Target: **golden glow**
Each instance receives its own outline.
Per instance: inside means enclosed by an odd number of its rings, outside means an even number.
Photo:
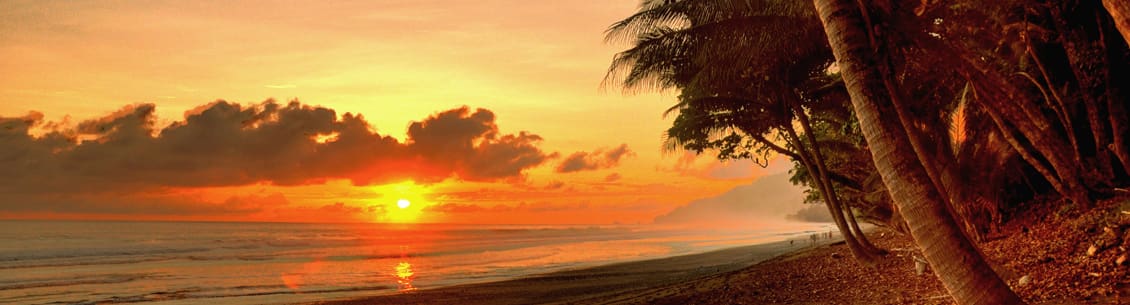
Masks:
[[[423,214],[424,209],[431,204],[430,197],[431,190],[427,187],[415,183],[411,181],[404,182],[373,187],[374,192],[380,194],[382,198],[377,201],[375,205],[379,206],[378,211],[383,211],[383,215],[374,215],[374,221],[380,222],[401,223],[434,222],[438,220],[434,219],[424,219],[428,216]],[[395,202],[386,198],[398,198]]]
[[[395,267],[395,275],[398,285],[398,290],[401,292],[406,292],[416,290],[412,283],[415,275],[411,263],[404,261],[398,263]]]
[[[299,290],[306,282],[306,277],[321,272],[323,265],[321,258],[318,258],[313,261],[301,265],[301,267],[297,270],[280,274],[280,279],[286,287],[292,290]]]
[[[332,132],[334,133],[322,134],[318,134],[312,137],[317,143],[322,143],[333,142],[337,141],[340,134],[337,132]]]
[[[488,2],[446,1],[436,10],[436,1],[407,1],[390,7],[385,1],[363,1],[331,8],[312,2],[298,2],[266,10],[255,2],[214,3],[172,2],[160,7],[132,2],[103,3],[103,9],[91,10],[64,2],[38,1],[8,20],[21,31],[8,32],[0,49],[0,101],[0,117],[22,116],[33,110],[43,112],[47,121],[73,124],[105,115],[132,101],[156,102],[157,128],[184,119],[184,113],[218,98],[247,105],[272,97],[284,104],[292,98],[334,109],[338,117],[347,112],[364,115],[373,130],[405,143],[410,122],[421,120],[437,112],[464,105],[489,109],[497,115],[501,134],[528,131],[545,139],[539,146],[546,152],[568,153],[626,144],[639,154],[613,169],[560,174],[555,171],[559,158],[524,172],[519,179],[492,182],[451,179],[425,185],[408,182],[379,186],[357,185],[346,179],[275,185],[268,182],[210,187],[170,187],[178,200],[192,198],[203,212],[237,201],[253,213],[113,214],[47,210],[0,210],[0,218],[219,221],[366,222],[414,223],[429,222],[486,223],[645,223],[675,207],[749,183],[757,175],[741,179],[709,178],[711,155],[685,165],[658,153],[656,132],[671,126],[660,114],[678,99],[670,92],[623,96],[614,85],[606,91],[596,90],[613,55],[624,47],[602,43],[600,36],[608,25],[637,11],[635,1],[577,1],[568,5],[586,14],[557,15],[555,2],[505,0]],[[321,144],[343,140],[333,133],[301,135]],[[141,202],[159,201],[140,191],[123,198]],[[147,27],[122,27],[120,20],[143,20]],[[403,35],[402,28],[415,28],[418,35]],[[411,203],[403,209],[396,204],[400,198]],[[623,118],[634,118],[631,126],[624,127]],[[564,187],[546,188],[552,182],[561,182]]]

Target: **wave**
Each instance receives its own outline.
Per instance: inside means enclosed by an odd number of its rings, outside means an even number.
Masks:
[[[61,287],[77,285],[98,284],[116,284],[148,279],[154,279],[160,276],[153,273],[135,273],[133,274],[112,274],[84,275],[62,277],[27,279],[21,279],[17,281],[4,280],[0,280],[0,291],[32,288],[53,287]]]
[[[180,249],[158,248],[156,249],[66,249],[42,251],[28,251],[24,253],[20,253],[5,255],[0,255],[0,263],[7,262],[35,260],[60,259],[65,259],[95,257],[147,256],[171,254],[178,254],[207,251],[211,249],[205,248],[186,248]]]
[[[169,257],[151,257],[147,258],[123,259],[88,260],[67,261],[59,262],[44,262],[36,261],[17,264],[0,264],[0,270],[37,268],[58,267],[89,266],[94,265],[113,265],[132,264],[150,262],[166,261],[176,259]]]
[[[101,298],[89,298],[76,300],[58,301],[49,304],[120,304],[182,300],[194,300],[234,298],[279,295],[314,294],[343,293],[351,293],[371,291],[395,291],[396,286],[390,285],[377,285],[358,287],[328,288],[318,289],[291,290],[284,286],[278,285],[265,285],[265,286],[225,287],[202,288],[198,287],[165,291],[158,291],[139,294],[110,296]],[[216,292],[224,291],[228,293],[216,293]]]

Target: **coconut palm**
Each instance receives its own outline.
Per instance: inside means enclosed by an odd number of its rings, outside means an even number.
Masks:
[[[793,158],[818,174],[812,176],[812,186],[820,191],[834,219],[857,258],[870,262],[877,251],[859,234],[851,234],[852,218],[845,219],[843,205],[828,177],[820,144],[813,136],[806,112],[815,100],[803,93],[804,89],[822,87],[830,80],[825,72],[832,58],[811,6],[802,2],[786,1],[757,1],[683,0],[685,1],[644,2],[640,12],[612,26],[607,34],[610,41],[632,40],[634,44],[614,58],[605,83],[619,85],[629,91],[679,89],[679,102],[667,112],[678,114],[666,138],[669,148],[682,148],[698,152],[716,148],[721,158],[749,158],[762,161],[769,152],[777,152]],[[793,124],[797,118],[805,133],[798,133]]]
[[[964,236],[923,166],[919,161],[900,119],[889,116],[896,111],[886,78],[879,69],[881,58],[875,55],[876,42],[864,12],[857,1],[841,0],[813,0],[838,63],[855,112],[879,173],[907,223],[911,234],[953,298],[960,304],[1019,304],[1023,303],[993,271],[971,242]]]

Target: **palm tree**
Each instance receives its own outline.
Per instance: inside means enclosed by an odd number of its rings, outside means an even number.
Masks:
[[[962,233],[923,166],[917,159],[907,132],[897,119],[884,114],[896,113],[885,77],[878,69],[880,60],[874,54],[875,40],[859,2],[846,0],[813,0],[851,98],[852,104],[880,175],[907,222],[911,234],[953,298],[960,304],[1019,304],[1023,303],[993,271],[971,242]]]
[[[923,10],[914,12],[893,12],[893,28],[905,29],[897,32],[926,54],[917,58],[935,72],[954,71],[971,86],[972,106],[981,109],[990,117],[1006,141],[1058,192],[1080,206],[1088,207],[1092,196],[1100,197],[1110,192],[1110,186],[1125,180],[1130,172],[1130,147],[1126,134],[1130,129],[1126,108],[1126,94],[1116,85],[1130,67],[1126,42],[1114,33],[1118,31],[1113,10],[1104,10],[1097,1],[1058,1],[1009,0],[1005,1],[959,1],[955,3],[923,5]]]
[[[605,82],[622,85],[627,91],[643,89],[680,89],[680,102],[668,112],[680,112],[667,136],[669,148],[681,147],[699,152],[717,147],[722,158],[734,157],[760,159],[772,151],[790,156],[816,173],[811,184],[819,189],[833,217],[856,257],[869,263],[878,251],[860,236],[852,233],[841,202],[829,180],[819,143],[813,138],[809,122],[804,121],[807,100],[796,91],[822,74],[832,58],[812,9],[801,1],[685,1],[644,2],[639,13],[613,25],[609,30],[608,39],[613,41],[634,38],[634,46],[615,57]],[[802,139],[794,128],[794,121],[799,117],[808,139]],[[783,135],[789,149],[778,145],[768,138]]]

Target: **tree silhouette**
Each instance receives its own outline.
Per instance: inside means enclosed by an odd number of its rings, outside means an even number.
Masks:
[[[679,89],[679,102],[668,110],[667,114],[678,113],[665,139],[668,149],[685,149],[699,153],[717,149],[720,158],[750,158],[762,164],[773,151],[790,157],[819,174],[812,176],[810,185],[819,190],[836,222],[856,257],[869,262],[880,252],[869,244],[860,233],[852,234],[855,218],[845,218],[846,209],[827,177],[824,158],[807,119],[819,90],[835,80],[826,73],[831,55],[812,9],[807,4],[787,1],[689,1],[644,2],[639,13],[613,25],[608,31],[607,40],[616,41],[634,37],[633,46],[615,56],[604,83],[621,85],[626,91]],[[805,130],[803,134],[796,130],[796,124]]]

